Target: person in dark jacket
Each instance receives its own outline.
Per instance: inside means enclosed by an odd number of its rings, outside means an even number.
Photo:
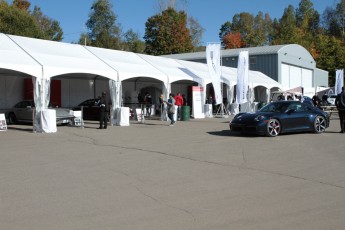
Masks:
[[[345,133],[344,123],[345,113],[345,91],[343,86],[342,88],[342,92],[337,95],[335,102],[335,104],[337,108],[339,116],[340,121],[341,133]]]
[[[174,96],[171,92],[169,95],[169,97],[168,101],[163,101],[167,104],[168,110],[168,116],[170,120],[170,126],[174,126],[175,120],[174,121],[175,107],[175,101]]]
[[[150,117],[151,116],[152,102],[152,98],[149,92],[146,92],[145,98],[144,99],[146,107],[146,116]]]
[[[109,111],[108,104],[105,90],[103,93],[102,91],[102,96],[100,98],[98,102],[98,105],[100,109],[100,113],[99,128],[97,129],[107,129],[107,124],[108,120],[107,115],[108,109]]]
[[[316,93],[312,98],[313,105],[316,107],[319,107],[321,102],[321,100]]]

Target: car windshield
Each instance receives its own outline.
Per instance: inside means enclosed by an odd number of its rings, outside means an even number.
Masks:
[[[273,102],[275,103],[271,103],[265,106],[258,111],[263,112],[277,112],[281,113],[285,112],[287,108],[289,105],[288,103],[278,102]]]
[[[79,106],[94,106],[96,102],[96,99],[90,99],[88,100],[87,100],[79,104]]]

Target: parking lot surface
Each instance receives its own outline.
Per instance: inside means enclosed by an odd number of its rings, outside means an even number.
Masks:
[[[57,133],[49,134],[32,133],[32,127],[27,125],[10,126],[7,132],[0,132],[0,230],[74,230],[78,229],[117,230],[227,230],[231,229],[252,230],[282,230],[301,229],[306,230],[345,229],[345,134],[340,134],[339,121],[336,116],[332,115],[331,126],[322,134],[305,133],[301,134],[287,134],[272,138],[259,136],[234,134],[229,131],[228,123],[231,118],[211,118],[177,122],[174,127],[168,127],[169,123],[156,120],[147,120],[143,123],[132,122],[128,127],[112,126],[105,130],[97,130],[97,122],[86,123],[84,128],[59,126]]]

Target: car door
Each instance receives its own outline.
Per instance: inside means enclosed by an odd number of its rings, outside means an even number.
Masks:
[[[287,131],[295,131],[302,130],[308,128],[309,124],[308,119],[308,114],[307,105],[304,104],[299,102],[295,102],[297,103],[293,103],[287,108],[286,112],[284,128]]]
[[[81,106],[83,106],[83,119],[86,120],[98,120],[99,118],[99,106],[97,104],[97,100],[93,99],[91,99],[82,103]]]
[[[17,119],[17,120],[24,121],[32,121],[32,111],[33,113],[32,103],[29,101],[24,101],[17,103],[14,107],[14,112]]]

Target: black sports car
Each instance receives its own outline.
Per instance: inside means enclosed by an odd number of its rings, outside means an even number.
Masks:
[[[263,107],[255,113],[238,113],[229,124],[231,131],[245,132],[249,132],[272,137],[279,135],[280,133],[295,132],[307,132],[311,131],[317,133],[322,133],[329,125],[329,115],[316,107],[314,107],[307,103],[302,103],[299,101],[276,101],[278,102],[273,102]]]
[[[72,108],[73,111],[81,111],[82,109],[83,119],[84,120],[99,120],[100,114],[100,109],[98,104],[99,98],[94,98],[96,99],[89,99],[82,102],[79,105]],[[110,118],[110,113],[108,110],[108,122]],[[111,105],[112,104],[109,104],[109,108]]]

